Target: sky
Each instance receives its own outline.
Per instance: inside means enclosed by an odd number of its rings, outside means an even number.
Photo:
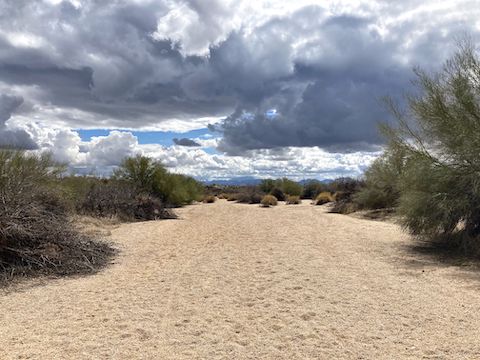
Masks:
[[[476,44],[480,38],[480,2],[476,0],[423,1],[369,0],[295,0],[0,0],[0,146],[13,146],[36,152],[51,152],[56,160],[67,163],[73,173],[107,175],[127,156],[142,154],[159,160],[172,171],[191,175],[203,180],[223,180],[238,177],[278,177],[330,179],[341,176],[359,176],[382,151],[383,140],[377,130],[378,123],[392,120],[380,99],[387,95],[401,102],[405,93],[412,91],[413,67],[435,72],[453,52],[459,39],[469,36]]]

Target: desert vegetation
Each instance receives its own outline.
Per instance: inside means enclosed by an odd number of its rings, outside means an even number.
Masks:
[[[272,195],[266,195],[262,198],[261,202],[261,206],[264,207],[276,206],[278,203],[278,201],[276,197]]]
[[[478,134],[480,130],[480,60],[473,46],[466,40],[459,45],[455,55],[445,63],[442,71],[431,74],[416,68],[416,92],[406,96],[406,108],[401,108],[391,99],[385,100],[397,121],[393,124],[382,125],[382,130],[388,142],[384,155],[375,161],[365,174],[364,184],[347,199],[338,211],[348,212],[360,209],[394,209],[405,229],[419,238],[444,244],[475,256],[480,254],[480,156],[480,144]]]
[[[120,166],[115,172],[113,178],[130,184],[140,194],[146,194],[156,197],[166,205],[175,207],[189,204],[195,201],[201,201],[203,197],[203,186],[197,181],[191,177],[179,174],[175,174],[169,173],[161,163],[145,156],[138,156],[124,159]]]
[[[69,217],[69,207],[57,185],[58,179],[65,169],[46,155],[29,155],[19,151],[1,150],[0,156],[0,279],[5,280],[13,277],[40,273],[46,275],[62,275],[94,272],[108,263],[110,257],[115,250],[107,244],[88,237],[79,232]]]
[[[334,198],[330,192],[320,192],[322,193],[318,194],[314,201],[315,205],[322,205],[333,202],[334,200]]]
[[[57,163],[47,154],[34,154],[13,150],[0,150],[0,278],[6,279],[21,275],[43,274],[48,275],[63,275],[94,272],[104,266],[115,252],[111,246],[104,242],[86,235],[78,230],[72,216],[76,214],[102,218],[113,218],[123,221],[152,220],[176,217],[171,208],[180,206],[202,199],[203,187],[192,178],[168,173],[161,164],[145,157],[126,158],[111,179],[88,177],[65,176],[65,167]]]
[[[301,200],[300,196],[296,195],[290,195],[287,197],[286,204],[289,205],[296,205],[301,204],[302,200]]]
[[[465,40],[459,46],[457,53],[445,63],[442,71],[434,74],[429,74],[419,69],[416,70],[418,94],[412,94],[407,97],[408,108],[404,110],[395,105],[393,101],[388,101],[392,112],[396,117],[398,123],[394,126],[384,126],[383,130],[389,141],[388,151],[402,155],[401,163],[403,168],[399,185],[398,213],[401,217],[403,224],[412,234],[430,239],[438,239],[462,248],[468,253],[478,252],[480,236],[480,141],[479,135],[480,127],[480,60],[472,44]]]
[[[214,203],[216,201],[216,197],[212,195],[205,195],[203,199],[203,203]]]

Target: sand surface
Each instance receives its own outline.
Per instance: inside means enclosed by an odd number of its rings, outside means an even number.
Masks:
[[[113,230],[111,238],[122,251],[112,266],[94,276],[53,280],[8,293],[0,293],[0,359],[422,359],[480,359],[480,280],[478,273],[468,268],[436,262],[431,257],[407,251],[409,240],[396,225],[325,213],[327,209],[306,204],[298,206],[281,205],[269,209],[220,201],[214,204],[196,205],[179,210],[181,219],[123,225]]]

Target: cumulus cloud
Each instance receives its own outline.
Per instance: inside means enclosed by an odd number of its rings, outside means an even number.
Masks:
[[[243,168],[238,159],[243,159],[251,172],[251,156],[270,159],[274,150],[289,153],[295,149],[321,149],[331,153],[333,161],[338,154],[375,154],[382,142],[376,131],[376,122],[390,119],[377,99],[385,95],[399,97],[410,87],[411,67],[417,64],[429,70],[438,67],[451,52],[456,38],[467,32],[477,41],[480,37],[478,22],[480,8],[475,0],[437,1],[384,1],[376,0],[321,2],[314,0],[235,0],[166,0],[150,1],[126,0],[109,2],[93,0],[47,1],[0,1],[0,93],[8,94],[0,97],[0,144],[32,148],[38,146],[53,151],[58,159],[82,165],[114,166],[115,159],[143,148],[130,133],[120,132],[84,143],[72,129],[151,129],[182,132],[206,127],[210,123],[219,134],[211,144],[226,154],[204,156],[205,150],[177,147],[163,151],[169,164],[188,162],[193,154],[213,168],[220,166]],[[49,135],[40,135],[40,129],[50,128]],[[295,150],[293,154],[309,157],[308,153]],[[191,140],[204,147],[198,138]],[[264,160],[275,169],[275,163]]]
[[[177,138],[173,138],[174,145],[175,144],[180,146],[193,147],[198,147],[202,145],[192,139],[184,138],[179,139]]]
[[[0,88],[36,89],[20,94],[31,107],[18,116],[78,128],[96,128],[141,129],[152,128],[181,131],[205,127],[210,119],[226,118],[219,128],[223,133],[222,149],[232,154],[250,150],[288,146],[318,146],[333,151],[373,150],[380,141],[375,129],[375,122],[389,118],[376,98],[386,94],[397,96],[409,86],[410,69],[413,65],[436,66],[451,52],[452,38],[467,31],[478,37],[476,22],[480,11],[473,0],[412,2],[354,1],[344,0],[321,4],[314,0],[288,1],[212,1],[182,0],[100,2],[91,0],[75,1],[1,1],[0,59]],[[264,115],[270,109],[277,109],[278,116],[273,119]],[[16,142],[24,141],[25,134],[15,133]],[[245,112],[253,114],[249,119],[240,116]]]
[[[355,152],[347,154],[326,152],[318,147],[307,148],[303,147],[289,147],[281,149],[250,150],[242,156],[229,156],[225,154],[207,152],[206,148],[212,146],[217,139],[197,140],[203,142],[200,147],[166,146],[155,144],[140,144],[137,137],[130,132],[124,131],[111,131],[108,135],[93,137],[88,141],[82,141],[77,132],[67,129],[31,128],[35,141],[42,144],[40,149],[34,151],[46,151],[51,153],[57,161],[67,163],[72,171],[79,174],[92,174],[104,176],[110,175],[124,157],[140,154],[151,157],[160,161],[171,171],[185,174],[206,180],[222,180],[243,177],[254,177],[259,178],[287,176],[298,180],[310,178],[331,179],[341,176],[359,176],[379,153],[371,153]]]
[[[87,153],[86,160],[86,164],[93,164],[97,166],[112,166],[119,165],[122,160],[126,157],[135,156],[138,151],[138,138],[129,132],[112,131],[108,136],[93,137],[91,141],[85,147]]]
[[[22,129],[10,128],[8,127],[7,122],[11,117],[12,113],[22,105],[23,101],[23,97],[0,94],[0,147],[11,147],[23,149],[35,149],[37,146],[28,133]]]

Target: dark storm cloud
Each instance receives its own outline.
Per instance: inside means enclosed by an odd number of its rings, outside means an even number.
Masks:
[[[0,148],[9,147],[24,149],[35,149],[36,145],[31,138],[30,135],[23,130],[17,129],[11,129],[7,128],[6,123],[10,118],[12,113],[23,103],[23,99],[20,97],[6,95],[2,94],[0,97]]]
[[[319,53],[294,60],[295,70],[292,76],[270,79],[268,88],[257,86],[259,75],[251,82],[256,90],[251,92],[252,98],[247,97],[223,123],[211,128],[224,134],[218,149],[234,155],[244,154],[246,150],[292,146],[319,146],[326,150],[336,152],[365,151],[377,151],[382,139],[377,130],[379,123],[392,120],[383,104],[382,98],[388,95],[402,102],[404,92],[411,91],[412,67],[415,63],[403,61],[402,57],[419,55],[417,64],[427,65],[428,69],[437,68],[455,44],[454,39],[463,36],[465,27],[454,24],[448,27],[449,31],[428,33],[416,44],[413,54],[402,53],[402,43],[408,35],[407,31],[397,34],[397,38],[383,38],[372,26],[375,19],[350,16],[329,17],[316,29],[322,35],[309,44],[309,50]],[[293,15],[289,22],[269,22],[258,32],[271,31],[270,27],[277,28],[277,33],[291,31],[297,17],[309,24],[315,21],[308,18],[314,11],[307,15],[303,11]],[[265,112],[274,107],[278,113],[277,117],[267,116]],[[246,74],[237,74],[246,84],[250,80]],[[308,38],[308,33],[299,33]],[[316,31],[307,27],[306,31]],[[304,87],[294,85],[309,84]]]
[[[188,147],[197,147],[201,146],[200,144],[195,141],[191,139],[185,138],[177,139],[179,138],[173,138],[173,141],[176,145]]]
[[[267,18],[249,32],[242,26],[230,32],[225,26],[231,19],[233,11],[221,1],[186,0],[177,2],[180,13],[172,17],[173,23],[167,23],[172,1],[131,2],[126,0],[109,1],[85,0],[79,8],[66,1],[54,5],[44,2],[0,0],[0,91],[15,87],[28,104],[55,108],[56,117],[71,127],[132,128],[151,126],[173,119],[187,120],[204,117],[229,115],[214,128],[224,134],[220,149],[231,154],[240,154],[249,150],[296,146],[317,146],[334,151],[373,150],[381,141],[376,130],[376,123],[389,118],[378,99],[386,94],[397,98],[410,87],[411,67],[416,64],[435,67],[449,54],[454,37],[467,31],[474,32],[475,10],[463,9],[466,19],[462,22],[426,13],[395,22],[382,33],[383,16],[395,17],[415,7],[415,3],[377,2],[381,11],[365,15],[332,15],[318,6],[308,6],[286,16]],[[211,44],[208,56],[193,55],[192,51],[204,43]],[[170,39],[153,36],[163,24],[173,34]],[[39,107],[26,107],[46,122],[52,114],[35,113]],[[278,116],[265,116],[270,109],[277,109]],[[422,30],[420,35],[414,31],[420,26]],[[361,11],[368,13],[368,3]],[[16,140],[20,133],[8,137]]]

